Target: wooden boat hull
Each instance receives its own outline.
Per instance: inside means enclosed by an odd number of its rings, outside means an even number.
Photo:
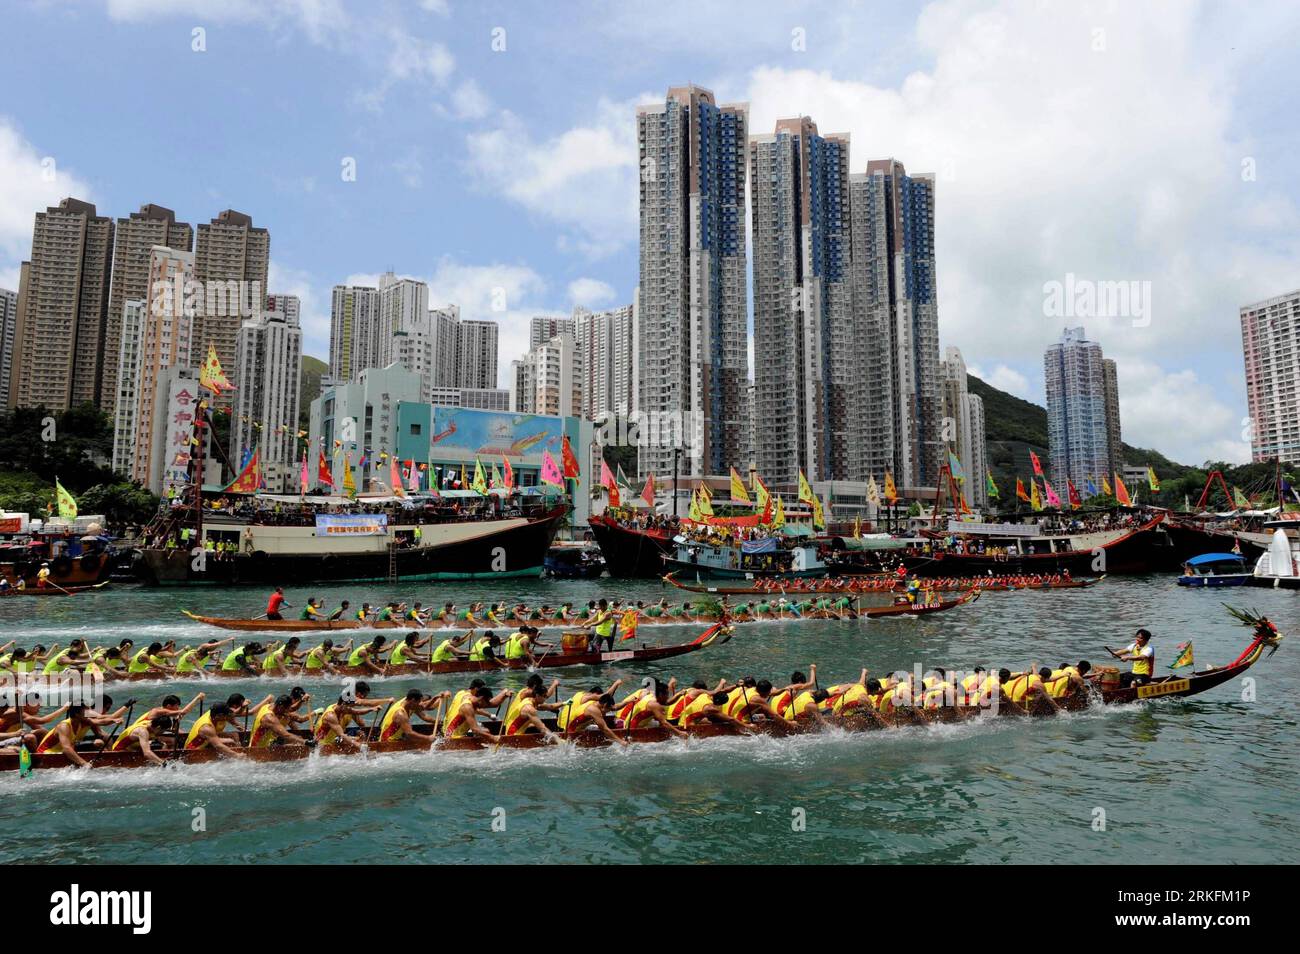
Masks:
[[[321,757],[378,755],[413,752],[439,755],[446,752],[544,748],[554,744],[536,733],[487,740],[474,736],[451,738],[409,738],[391,742],[370,742],[358,753],[338,745],[276,745],[268,748],[240,749],[249,761],[260,763],[298,761],[317,755]],[[1276,648],[1278,637],[1257,637],[1231,665],[1182,677],[1163,677],[1145,686],[1078,694],[1064,701],[1060,708],[1077,712],[1097,701],[1106,706],[1197,695],[1237,678],[1259,660],[1265,647]],[[845,718],[831,717],[827,721],[844,731],[860,732],[968,721],[979,718],[1043,718],[1056,712],[1046,703],[1027,709],[1005,703],[996,707],[952,706],[936,709],[905,708],[886,713],[865,712]],[[730,724],[706,723],[686,729],[690,740],[747,734],[786,737],[820,732],[818,725],[803,722],[791,728],[779,723],[757,722],[745,732]],[[139,751],[99,751],[87,746],[78,750],[96,768],[145,768],[150,764]],[[165,761],[201,765],[229,758],[213,749],[160,752]],[[618,736],[633,745],[669,742],[676,737],[661,727],[615,731]],[[32,753],[32,768],[43,770],[73,767],[70,759],[61,752]],[[614,744],[601,733],[591,730],[566,737],[566,743],[582,748],[607,747]],[[17,770],[19,755],[12,748],[0,750],[0,772]],[[499,729],[499,722],[485,725],[490,732]]]
[[[49,561],[51,581],[65,588],[84,587],[107,581],[113,570],[117,560],[116,554],[107,550],[95,553],[84,553],[76,557],[61,556]],[[39,557],[30,557],[18,562],[0,561],[0,576],[6,577],[12,585],[22,578],[30,589],[36,586],[38,573],[43,562],[48,562]]]
[[[107,581],[92,585],[56,586],[49,586],[43,589],[35,584],[22,590],[9,589],[0,593],[0,598],[9,597],[35,597],[68,596],[105,590],[111,585]]]
[[[674,551],[672,535],[668,530],[659,529],[646,531],[627,528],[602,515],[590,517],[589,524],[592,533],[604,557],[606,570],[614,577],[657,577],[663,573],[664,559]]]
[[[946,611],[978,599],[980,592],[977,588],[956,600],[942,601],[934,604],[926,605],[904,604],[892,604],[885,606],[869,606],[859,608],[858,615],[863,617],[876,618],[895,616],[921,616]]]

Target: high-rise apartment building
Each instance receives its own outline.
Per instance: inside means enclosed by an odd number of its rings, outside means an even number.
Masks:
[[[1124,467],[1117,369],[1115,361],[1111,359],[1103,359],[1103,371],[1105,391],[1105,408],[1108,436],[1107,436],[1109,467],[1111,473],[1120,470]]]
[[[8,405],[13,356],[17,323],[17,312],[18,296],[16,291],[0,289],[0,408]]]
[[[257,452],[265,487],[272,493],[291,493],[298,488],[299,460],[297,433],[298,428],[302,332],[299,323],[299,302],[296,296],[268,296],[266,309],[262,316],[244,321],[237,336],[236,363],[240,383],[235,395],[235,406],[231,421],[231,462],[238,467],[249,453]]]
[[[885,470],[892,471],[900,488],[932,487],[936,483],[941,455],[938,327],[934,248],[934,176],[908,175],[900,161],[888,159],[868,161],[866,173],[850,176],[852,232],[852,277],[857,352],[853,362],[864,371],[860,436],[851,443],[861,449],[860,475],[880,477]]]
[[[633,390],[636,374],[633,338],[634,306],[628,305],[593,313],[585,308],[575,308],[572,317],[577,353],[575,370],[580,401],[580,415],[588,420],[598,421],[610,414],[625,417],[633,411]]]
[[[986,472],[987,468],[986,442],[982,399],[968,391],[967,367],[959,350],[950,346],[944,352],[940,367],[942,416],[940,427],[940,438],[944,441],[945,452],[956,456],[960,465],[960,487],[968,503],[974,506],[984,506],[987,502]]]
[[[15,333],[10,404],[22,407],[42,406],[59,412],[74,404],[99,401],[103,373],[105,320],[107,315],[114,234],[113,219],[97,215],[95,205],[70,197],[35,215],[30,261],[22,268],[18,298],[20,305]]]
[[[194,259],[194,278],[199,284],[201,302],[195,328],[196,354],[206,356],[209,344],[214,344],[223,368],[234,368],[236,337],[243,321],[261,314],[266,296],[270,241],[268,229],[254,226],[250,215],[226,209],[210,222],[198,225]],[[230,403],[227,395],[218,400],[222,403]],[[232,382],[238,387],[237,376],[231,375]]]
[[[169,405],[170,369],[191,368],[199,363],[195,339],[195,326],[199,320],[188,307],[185,292],[193,278],[195,256],[191,252],[156,246],[151,250],[143,320],[129,329],[139,335],[135,396],[136,410],[126,421],[133,426],[135,437],[115,434],[115,449],[128,446],[132,460],[129,476],[147,486],[158,487],[168,459],[178,453],[189,454],[190,447],[164,447],[156,438],[167,429],[161,418],[167,414]],[[124,325],[123,334],[128,345],[119,351],[119,379],[131,378],[130,339],[125,337],[128,328]]]
[[[378,291],[378,309],[377,318],[370,332],[370,339],[364,350],[372,358],[357,369],[354,374],[369,367],[386,367],[395,361],[396,334],[426,328],[429,319],[428,288],[425,283],[411,278],[399,277],[390,272],[380,276]]]
[[[353,380],[362,368],[375,366],[376,356],[372,351],[376,338],[374,332],[378,315],[379,303],[378,289],[373,287],[336,285],[332,291],[331,306],[330,373],[333,381],[344,382]]]
[[[1099,488],[1103,479],[1116,471],[1118,465],[1110,457],[1110,423],[1107,417],[1107,385],[1103,354],[1100,345],[1087,339],[1083,328],[1065,329],[1059,342],[1049,347],[1044,356],[1050,462],[1050,471],[1059,495],[1064,501],[1068,479],[1083,493],[1089,480]]]
[[[457,328],[456,386],[461,388],[480,389],[493,389],[497,385],[498,365],[499,329],[497,322],[482,320],[461,320]]]
[[[111,468],[117,473],[130,474],[134,466],[143,354],[144,330],[148,320],[148,303],[145,298],[123,301],[121,318],[118,329],[119,347],[115,370],[117,392],[113,417],[114,423],[114,439]],[[148,293],[147,279],[144,293]]]
[[[637,410],[661,436],[668,421],[676,420],[685,434],[682,472],[689,475],[720,474],[744,455],[747,408],[747,310],[745,217],[747,106],[716,104],[712,92],[697,86],[669,88],[664,103],[637,107],[637,124],[640,171],[640,260],[636,350],[638,354]],[[640,472],[673,473],[674,442],[660,438],[640,448]]]
[[[575,308],[573,317],[555,316],[534,316],[530,322],[530,336],[529,347],[533,348],[545,343],[558,336],[566,333],[576,338],[577,332],[576,327],[577,319],[580,309]]]
[[[511,410],[518,413],[528,413],[558,416],[574,416],[580,408],[580,394],[575,385],[575,344],[571,334],[563,333],[534,347],[521,358],[512,363],[510,380]]]
[[[173,210],[154,204],[143,204],[139,211],[116,219],[111,284],[104,336],[104,363],[98,405],[111,415],[119,399],[118,358],[121,351],[125,303],[129,300],[144,300],[147,292],[151,251],[156,245],[186,252],[193,250],[193,229],[188,223],[177,222]],[[135,382],[124,382],[125,386],[133,391]]]
[[[856,364],[850,279],[849,136],[821,136],[810,117],[777,121],[775,133],[749,136],[754,292],[754,418],[761,423],[762,438],[754,449],[754,464],[764,477],[776,483],[793,484],[801,468],[810,480],[851,479],[858,475],[858,428],[861,367]]]
[[[1241,307],[1239,311],[1243,348],[1252,461],[1261,462],[1276,459],[1289,465],[1300,461],[1300,289]]]

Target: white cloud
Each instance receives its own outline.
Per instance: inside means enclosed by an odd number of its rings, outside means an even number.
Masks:
[[[614,287],[603,281],[587,277],[583,277],[573,281],[568,286],[568,296],[573,305],[594,309],[610,303],[614,300],[616,293]]]
[[[1020,372],[1004,364],[997,364],[988,374],[974,366],[968,367],[968,372],[993,387],[1026,400],[1041,401],[1041,389],[1036,393],[1026,376]]]
[[[267,294],[297,296],[300,300],[300,325],[303,330],[303,353],[329,361],[330,314],[330,295],[328,291],[323,294],[318,293],[318,285],[313,276],[307,271],[283,265],[273,259],[268,265]]]
[[[273,26],[296,25],[314,42],[323,44],[347,30],[350,20],[341,0],[107,0],[107,12],[111,19],[128,22],[141,22],[163,18],[186,18],[198,26],[208,23],[259,23]]]
[[[1156,449],[1177,462],[1198,465],[1209,459],[1243,463],[1250,460],[1250,446],[1243,438],[1243,410],[1226,404],[1191,370],[1169,371],[1154,361],[1122,358],[1116,362],[1120,390],[1120,415],[1124,442],[1134,446]]]
[[[544,140],[534,139],[519,118],[508,112],[501,113],[494,129],[468,135],[469,169],[480,185],[567,229],[560,244],[593,258],[606,255],[635,240],[637,232],[637,154],[635,138],[635,101],[617,102],[601,99],[592,112],[591,121]]]
[[[86,182],[60,164],[58,157],[45,155],[23,137],[15,123],[0,115],[0,270],[14,276],[12,284],[3,286],[16,291],[18,262],[29,256],[35,214],[69,196],[93,202],[93,191]]]

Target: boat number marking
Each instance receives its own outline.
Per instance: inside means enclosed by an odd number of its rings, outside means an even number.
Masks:
[[[602,662],[614,662],[628,660],[634,658],[634,652],[630,651],[624,651],[622,652],[603,652],[600,656]]]
[[[1186,679],[1180,679],[1153,685],[1140,686],[1137,690],[1137,698],[1151,698],[1184,691],[1190,688],[1190,681]]]

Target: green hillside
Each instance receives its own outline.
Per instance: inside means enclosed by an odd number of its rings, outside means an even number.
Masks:
[[[309,429],[310,405],[321,393],[321,378],[328,373],[329,367],[326,362],[314,357],[303,355],[302,359],[300,385],[300,404],[299,429],[304,430]]]

